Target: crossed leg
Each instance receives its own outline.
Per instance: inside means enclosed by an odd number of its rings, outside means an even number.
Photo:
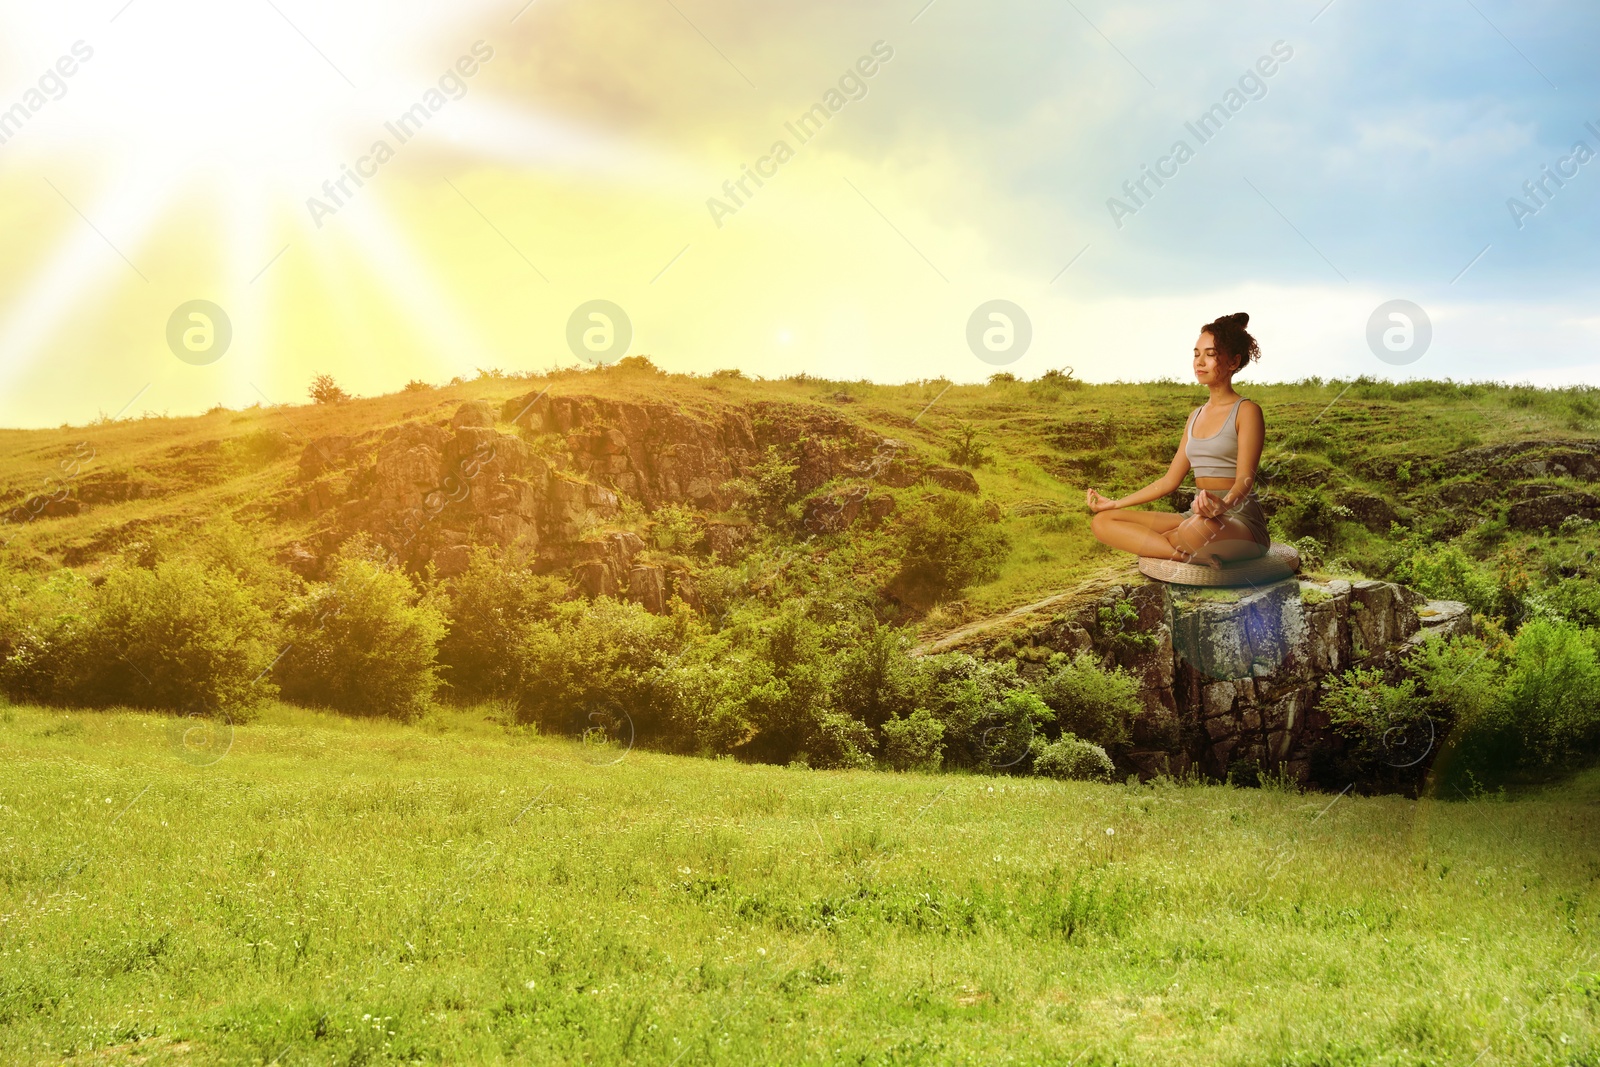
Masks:
[[[1162,512],[1145,512],[1120,509],[1094,514],[1090,529],[1102,543],[1141,556],[1217,565],[1221,562],[1261,557],[1266,549],[1251,536],[1249,526],[1239,519],[1194,517]]]

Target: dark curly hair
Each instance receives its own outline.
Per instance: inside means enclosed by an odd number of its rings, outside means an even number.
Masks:
[[[1229,358],[1238,357],[1239,362],[1237,370],[1241,370],[1254,360],[1259,360],[1260,354],[1258,343],[1247,330],[1250,315],[1241,312],[1220,317],[1216,320],[1203,326],[1201,332],[1211,334],[1220,353]]]

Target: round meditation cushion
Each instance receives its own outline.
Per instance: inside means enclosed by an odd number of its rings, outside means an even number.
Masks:
[[[1138,566],[1142,573],[1154,579],[1174,584],[1193,586],[1213,586],[1262,585],[1288,578],[1300,571],[1301,563],[1298,553],[1292,545],[1274,541],[1264,555],[1253,559],[1225,562],[1220,571],[1208,565],[1140,556]]]

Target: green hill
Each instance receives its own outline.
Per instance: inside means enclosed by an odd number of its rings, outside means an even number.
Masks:
[[[996,575],[911,616],[929,634],[1049,596],[1126,561],[1091,538],[1082,499],[1086,487],[1122,494],[1161,475],[1176,449],[1187,412],[1205,398],[1196,388],[1173,383],[1086,385],[1066,375],[974,386],[937,381],[891,386],[797,378],[772,381],[666,375],[634,360],[630,366],[523,379],[497,377],[333,405],[218,410],[200,418],[146,418],[52,431],[0,431],[0,504],[11,506],[8,557],[26,567],[95,566],[119,546],[155,530],[184,528],[227,513],[262,522],[271,547],[282,549],[318,534],[327,517],[293,512],[305,454],[317,440],[372,438],[403,424],[445,425],[464,403],[487,400],[495,410],[528,394],[657,405],[711,419],[728,410],[782,410],[793,418],[791,452],[806,438],[854,432],[901,442],[919,462],[970,469],[983,500],[993,504],[1013,547]],[[1593,389],[1546,391],[1496,385],[1356,380],[1242,387],[1267,412],[1268,434],[1259,491],[1279,538],[1323,541],[1321,569],[1328,574],[1387,578],[1401,561],[1393,550],[1390,522],[1399,520],[1423,545],[1455,540],[1485,572],[1509,583],[1589,576],[1589,546],[1560,539],[1562,520],[1600,517],[1600,500],[1590,490],[1600,468]],[[557,434],[528,434],[555,470],[574,469],[573,443]],[[610,528],[648,533],[653,514],[625,496]],[[777,532],[802,553],[828,552],[830,544],[807,541],[798,521]],[[697,508],[696,520],[741,518]]]

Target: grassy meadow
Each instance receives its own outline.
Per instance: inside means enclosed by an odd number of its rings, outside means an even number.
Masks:
[[[1105,785],[1020,778],[810,771],[595,748],[500,726],[484,709],[439,711],[412,727],[275,706],[238,728],[156,714],[0,708],[0,1062],[25,1064],[752,1063],[1181,1065],[1600,1064],[1600,769],[1536,790],[1441,802],[1183,784]]]

